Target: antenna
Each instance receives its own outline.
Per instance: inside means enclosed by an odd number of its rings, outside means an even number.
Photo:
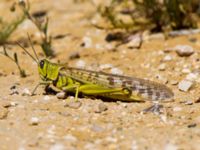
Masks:
[[[38,63],[39,61],[32,56],[19,42],[16,43],[30,56],[38,65]]]
[[[30,35],[27,33],[29,41],[30,41],[31,47],[38,62],[39,62],[39,59],[37,55],[36,51],[33,46],[33,44],[31,40]]]

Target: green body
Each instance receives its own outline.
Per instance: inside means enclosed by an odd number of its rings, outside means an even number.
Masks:
[[[124,101],[138,101],[151,100],[155,101],[166,100],[172,99],[173,95],[172,91],[164,85],[160,84],[154,82],[132,77],[124,76],[109,74],[102,72],[97,72],[83,69],[73,68],[65,68],[60,65],[51,62],[45,59],[39,61],[38,66],[39,75],[43,81],[39,84],[47,84],[45,85],[53,84],[57,88],[64,91],[69,92],[74,92],[76,96],[76,100],[79,92],[85,95],[98,96]]]

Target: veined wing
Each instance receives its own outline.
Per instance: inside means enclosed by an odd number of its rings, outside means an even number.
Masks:
[[[172,91],[167,87],[165,85],[161,84],[151,81],[133,77],[111,74],[103,72],[99,72],[82,69],[74,68],[67,68],[66,71],[67,75],[76,80],[82,83],[87,84],[96,84],[104,87],[111,88],[126,88],[142,95],[144,98],[154,100],[162,100],[171,99],[174,95]]]

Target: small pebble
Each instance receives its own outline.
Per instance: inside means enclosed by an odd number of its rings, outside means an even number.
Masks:
[[[165,123],[167,123],[167,115],[163,114],[160,114],[160,119]]]
[[[22,94],[22,96],[30,96],[31,94],[31,93],[28,88],[24,88],[26,89],[23,89]]]
[[[182,110],[182,108],[180,107],[174,107],[173,110],[174,112],[178,112]]]
[[[89,37],[85,36],[83,39],[83,43],[82,46],[86,48],[90,48],[92,45],[92,39]]]
[[[46,101],[49,101],[50,99],[51,98],[47,95],[45,95],[43,99]]]
[[[182,91],[186,92],[193,86],[193,82],[186,80],[182,80],[180,83],[179,81],[178,88],[181,92]]]
[[[102,70],[105,69],[109,69],[113,67],[113,65],[111,64],[103,64],[98,67]]]
[[[62,144],[57,144],[59,143],[52,145],[49,150],[65,150],[66,149],[64,145]]]
[[[127,108],[129,106],[125,103],[121,103],[121,106],[125,108]]]
[[[39,123],[39,118],[35,117],[32,117],[30,121],[30,125],[38,125]]]
[[[193,105],[193,101],[189,100],[187,101],[185,101],[184,104],[187,105]]]
[[[80,68],[84,68],[86,64],[85,61],[81,60],[78,60],[76,63],[76,67]]]
[[[112,74],[122,75],[123,73],[124,72],[117,68],[112,68],[111,71]]]
[[[20,150],[25,150],[27,149],[23,146],[21,146],[17,149]]]
[[[191,72],[191,70],[187,68],[183,68],[185,69],[182,69],[182,73],[183,73],[187,74]]]
[[[65,136],[64,135],[64,139],[68,142],[76,142],[77,140],[78,139],[74,136],[70,134],[69,134]]]
[[[182,57],[186,57],[192,55],[194,52],[193,48],[191,46],[187,45],[179,45],[174,48],[175,49],[177,54]]]
[[[189,73],[186,77],[187,80],[191,81],[195,81],[199,78],[199,74],[197,73]]]
[[[158,66],[158,69],[161,71],[165,71],[166,67],[166,64],[162,64]]]
[[[138,150],[138,146],[137,141],[133,140],[131,146],[131,150]]]
[[[58,99],[66,99],[67,97],[67,96],[66,92],[62,92],[64,91],[57,93],[56,96]]]
[[[16,102],[12,102],[10,103],[12,107],[14,107],[18,105],[18,103]]]
[[[79,101],[71,101],[69,102],[64,106],[67,107],[75,109],[79,109],[77,108],[81,107],[82,103]]]
[[[142,38],[140,34],[137,34],[129,36],[126,40],[129,41],[127,45],[128,48],[139,48],[140,47],[142,42]]]
[[[175,145],[171,143],[168,143],[165,145],[163,150],[178,150],[178,147]]]
[[[178,81],[174,80],[170,81],[170,84],[173,85],[177,85],[178,83]]]
[[[164,62],[171,61],[172,60],[172,56],[168,55],[166,55],[163,59]]]
[[[97,110],[94,112],[99,113],[100,113],[107,110],[108,108],[103,102],[99,104]]]
[[[31,29],[33,24],[32,23],[30,20],[24,20],[26,21],[22,21],[24,22],[20,24],[20,29],[24,30],[28,30]],[[18,0],[20,1],[25,3],[24,0]],[[41,37],[41,32],[40,35]]]

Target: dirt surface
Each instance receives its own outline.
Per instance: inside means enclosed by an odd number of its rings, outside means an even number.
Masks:
[[[31,91],[39,81],[39,76],[37,70],[37,66],[17,45],[8,45],[10,53],[17,52],[21,66],[25,69],[28,76],[25,78],[20,78],[18,70],[14,63],[4,56],[0,55],[0,149],[16,149],[20,150],[31,149],[69,150],[80,149],[94,150],[95,149],[122,149],[141,150],[145,149],[150,150],[162,149],[167,150],[196,150],[200,149],[200,107],[199,77],[198,75],[200,67],[199,55],[200,49],[200,34],[191,34],[184,36],[164,38],[163,34],[153,35],[155,36],[144,35],[145,38],[140,49],[132,49],[128,48],[127,44],[115,48],[116,43],[109,43],[104,40],[109,31],[97,29],[90,24],[96,22],[101,22],[100,17],[96,14],[94,5],[98,5],[98,1],[79,3],[75,3],[71,0],[62,0],[58,1],[50,0],[31,0],[31,12],[36,12],[42,10],[47,11],[50,20],[49,31],[52,36],[67,34],[64,38],[53,40],[53,47],[57,56],[52,61],[66,63],[74,67],[83,67],[89,69],[96,70],[100,68],[108,68],[104,71],[119,73],[135,77],[144,78],[165,84],[172,89],[175,95],[173,102],[163,103],[165,112],[159,115],[151,113],[143,114],[140,112],[144,109],[152,105],[150,102],[141,103],[111,102],[105,102],[100,99],[80,98],[78,104],[71,103],[67,105],[68,101],[59,99],[54,95],[43,95],[44,91],[42,86],[38,89],[35,96],[29,96],[29,91]],[[34,41],[40,41],[40,35],[36,28],[30,21],[26,20],[12,35],[9,40],[13,41],[17,39],[27,39],[27,32],[32,35]],[[0,5],[0,16],[7,18],[14,18],[16,15],[8,11],[13,1],[9,0],[1,0]],[[185,57],[181,57],[176,53],[175,48],[178,45],[185,45],[190,46],[195,51],[192,55]],[[187,78],[192,79],[193,86],[185,92],[179,90],[178,83]],[[40,57],[42,52],[38,44],[34,45]],[[79,54],[81,58],[69,59],[73,54]],[[71,96],[67,98],[73,101],[75,97]],[[195,79],[191,78],[195,71]],[[160,67],[162,63],[166,67]]]

